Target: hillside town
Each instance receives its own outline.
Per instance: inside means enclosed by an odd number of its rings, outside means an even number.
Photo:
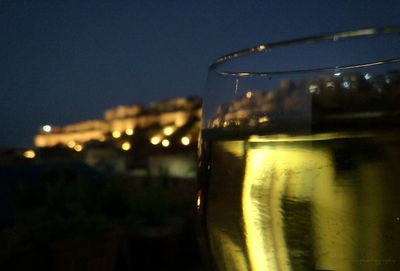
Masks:
[[[22,151],[18,155],[39,164],[44,163],[82,162],[98,170],[109,173],[137,176],[149,176],[154,177],[162,175],[180,178],[194,178],[196,174],[196,152],[200,128],[201,110],[201,99],[196,97],[185,97],[152,102],[148,107],[138,105],[120,106],[106,110],[102,119],[84,121],[63,126],[46,124],[41,127],[34,139],[35,148]]]

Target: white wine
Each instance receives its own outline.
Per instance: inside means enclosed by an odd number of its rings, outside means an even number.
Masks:
[[[333,132],[324,131],[300,135],[257,135],[233,136],[222,133],[217,136],[204,133],[203,141],[201,179],[198,203],[206,249],[211,255],[211,268],[218,270],[281,270],[400,270],[400,130],[396,128],[382,129],[358,129],[337,129]]]
[[[203,106],[203,120],[197,201],[197,207],[204,257],[212,270],[291,271],[329,270],[344,271],[400,271],[400,66],[399,37],[400,27],[357,30],[262,44],[228,54],[216,59],[209,67]]]

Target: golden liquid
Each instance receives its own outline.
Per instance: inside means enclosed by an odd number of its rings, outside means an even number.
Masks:
[[[259,271],[312,270],[400,270],[400,133],[396,131],[379,132],[324,133],[306,136],[251,136],[244,140],[230,140],[206,138],[203,151],[203,182],[199,192],[198,206],[201,214],[207,249],[211,255],[211,266],[217,270],[255,270]]]

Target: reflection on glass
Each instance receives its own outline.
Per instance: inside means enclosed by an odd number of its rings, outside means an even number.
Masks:
[[[267,54],[281,49],[280,45],[294,45],[289,42],[267,47],[256,47],[220,58],[210,67],[204,106],[204,125],[202,133],[201,166],[197,207],[210,266],[216,270],[254,270],[258,271],[315,270],[367,271],[400,269],[400,168],[397,163],[400,159],[400,66],[399,35],[391,35],[386,47],[381,60],[347,63],[344,67],[333,64],[329,68],[269,72],[252,72],[225,64],[243,54],[259,53],[261,49]],[[356,48],[352,41],[341,41],[356,35],[358,43],[360,36],[374,34],[375,29],[327,36],[320,38]],[[259,58],[250,65],[244,61],[246,67],[257,67]],[[310,51],[320,53],[319,47],[313,47]],[[314,59],[299,57],[306,63]],[[338,58],[347,59],[344,52]],[[369,53],[374,56],[374,46]]]
[[[264,123],[270,120],[280,121],[282,117],[309,118],[336,112],[350,114],[361,113],[385,111],[387,106],[394,107],[398,105],[400,78],[400,69],[396,69],[386,73],[376,74],[373,79],[371,74],[353,73],[340,74],[336,72],[333,76],[323,75],[312,77],[307,77],[297,81],[281,80],[277,88],[269,88],[247,91],[243,94],[238,94],[233,100],[219,106],[212,115],[207,124],[210,128],[229,127],[248,127],[261,126],[256,123]]]
[[[395,181],[400,175],[398,167],[388,172],[387,168],[392,168],[400,154],[400,134],[394,133],[372,134],[336,133],[294,138],[281,138],[256,137],[241,141],[214,141],[214,148],[212,152],[214,171],[210,180],[208,204],[213,207],[208,210],[208,228],[210,232],[211,252],[221,256],[218,261],[220,269],[235,270],[377,270],[375,265],[370,266],[371,259],[383,259],[398,260],[397,252],[400,248],[398,209],[400,202],[398,195],[400,184]],[[368,157],[364,155],[364,147],[368,147]],[[225,165],[235,166],[235,170]]]

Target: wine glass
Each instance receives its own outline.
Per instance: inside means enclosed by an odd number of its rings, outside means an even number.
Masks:
[[[220,57],[210,65],[203,107],[203,122],[197,208],[201,231],[201,241],[210,269],[221,270],[400,270],[400,26],[343,32],[259,45]]]

